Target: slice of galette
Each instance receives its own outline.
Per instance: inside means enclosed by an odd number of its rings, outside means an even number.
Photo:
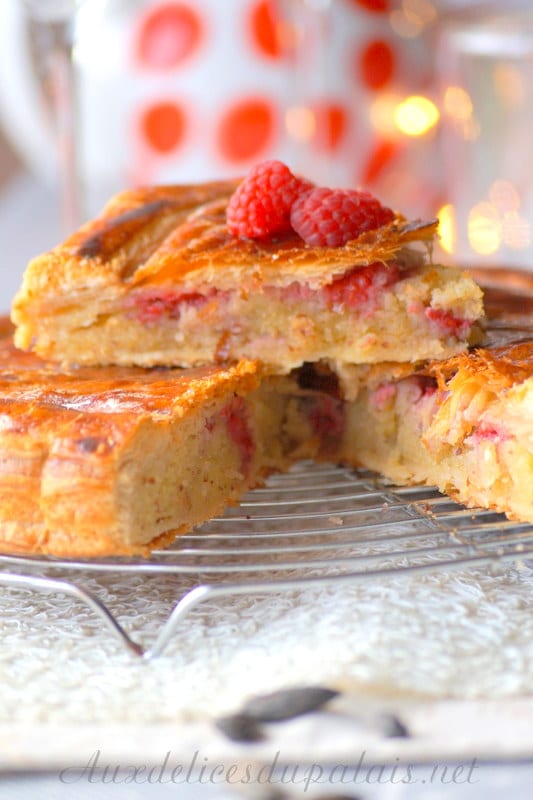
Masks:
[[[252,226],[253,237],[241,235],[239,223],[228,224],[228,207],[235,216],[235,198],[247,181],[153,188],[126,192],[113,199],[98,218],[84,226],[61,245],[30,262],[12,310],[17,346],[62,362],[92,365],[193,366],[245,358],[261,361],[270,372],[284,374],[306,362],[325,360],[335,368],[358,363],[405,362],[439,359],[464,351],[477,335],[476,323],[483,314],[481,290],[465,272],[431,263],[430,252],[438,222],[408,221],[371,198],[373,211],[365,216],[369,195],[345,191],[341,200],[303,182],[302,195],[292,202],[297,211],[281,213],[283,198],[272,189],[270,213],[279,215],[273,230]],[[241,216],[250,210],[245,204],[237,209]]]

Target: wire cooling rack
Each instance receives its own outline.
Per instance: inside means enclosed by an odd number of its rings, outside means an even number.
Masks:
[[[229,596],[274,593],[328,583],[375,581],[382,578],[524,560],[533,555],[533,525],[512,523],[503,516],[490,511],[466,509],[430,487],[399,487],[367,471],[301,462],[287,474],[270,477],[265,486],[248,493],[240,504],[188,535],[181,536],[167,549],[155,551],[149,559],[127,558],[92,560],[73,560],[48,557],[0,555],[0,584],[48,593],[65,594],[85,603],[134,654],[148,659],[162,653],[175,631],[194,607],[207,600]],[[150,649],[146,649],[127,633],[109,606],[83,587],[83,576],[94,572],[192,576],[194,586],[185,590],[160,628]]]

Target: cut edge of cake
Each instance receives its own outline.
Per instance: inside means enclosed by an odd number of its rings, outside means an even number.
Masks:
[[[400,485],[434,485],[450,497],[468,507],[481,507],[505,513],[510,519],[533,522],[533,433],[531,422],[533,415],[533,341],[490,350],[481,349],[440,363],[435,362],[418,374],[360,389],[356,398],[345,406],[346,418],[341,460],[376,471]]]
[[[341,369],[347,364],[444,358],[462,351],[479,339],[478,321],[483,317],[482,291],[466,273],[429,262],[427,252],[436,233],[436,221],[408,221],[397,214],[392,222],[364,233],[340,247],[309,246],[293,232],[265,241],[244,240],[228,233],[224,213],[235,183],[219,183],[185,187],[164,187],[122,194],[108,205],[101,216],[86,225],[57,248],[31,261],[12,307],[16,345],[62,363],[190,366],[247,358],[261,361],[273,373],[286,373],[306,362],[328,358]]]

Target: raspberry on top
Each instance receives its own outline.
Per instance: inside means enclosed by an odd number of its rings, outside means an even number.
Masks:
[[[394,213],[369,193],[356,190],[316,187],[310,182],[294,175],[288,167],[280,161],[270,160],[256,165],[241,183],[231,197],[227,210],[227,223],[229,231],[236,236],[252,239],[265,239],[292,231],[299,235],[307,244],[314,246],[340,247],[365,232],[382,227],[394,219]]]

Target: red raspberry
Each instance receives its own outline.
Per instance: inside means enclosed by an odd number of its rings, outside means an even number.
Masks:
[[[276,234],[287,232],[291,229],[290,218],[290,211],[293,203],[300,194],[311,189],[314,185],[295,176],[281,161],[269,160],[256,165],[249,173],[231,197],[227,209],[227,225],[233,235],[250,238],[264,238]]]
[[[399,280],[400,276],[399,268],[395,262],[384,263],[376,262],[366,266],[357,267],[331,283],[323,287],[322,294],[330,308],[346,307],[350,309],[357,309],[380,295],[380,290],[391,286]]]
[[[339,247],[366,231],[380,227],[394,219],[394,214],[390,209],[385,207],[369,193],[352,190],[336,190],[325,188],[315,188],[298,198],[293,205],[290,218],[293,229],[310,245],[319,246]]]

